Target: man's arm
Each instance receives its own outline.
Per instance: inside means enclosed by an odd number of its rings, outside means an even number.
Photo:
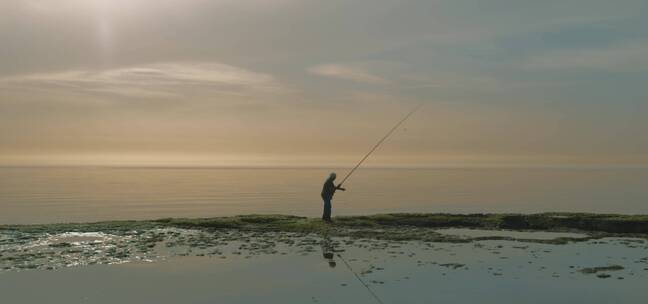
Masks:
[[[341,185],[339,185],[337,186],[336,187],[337,190],[345,191],[346,189],[341,187]]]

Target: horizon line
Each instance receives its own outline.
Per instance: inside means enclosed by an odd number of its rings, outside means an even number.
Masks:
[[[0,169],[21,168],[27,169],[50,168],[77,168],[132,169],[159,169],[194,170],[205,169],[203,170],[228,169],[302,169],[306,170],[325,169],[353,169],[352,165],[346,166],[334,165],[330,166],[324,165],[218,165],[157,165],[135,164],[110,165],[84,164],[71,165],[69,164],[27,164],[5,165],[0,164]],[[476,164],[439,164],[417,165],[369,165],[360,167],[363,169],[398,169],[402,170],[449,169],[648,169],[648,164],[550,164],[524,164],[498,163]]]

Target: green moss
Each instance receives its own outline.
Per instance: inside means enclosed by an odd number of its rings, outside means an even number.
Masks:
[[[648,233],[648,216],[644,215],[622,215],[600,214],[574,213],[544,213],[540,214],[520,215],[507,215],[502,218],[500,228],[519,229],[541,230],[562,229],[574,229],[586,231],[595,231],[613,233]]]
[[[593,274],[598,272],[613,271],[619,271],[624,269],[624,267],[619,265],[613,265],[609,266],[602,266],[598,267],[584,268],[579,271],[585,274]]]
[[[106,222],[84,223],[68,223],[50,224],[28,225],[8,225],[0,226],[0,230],[11,231],[18,231],[28,233],[50,233],[73,232],[107,232],[119,234],[122,233],[135,230],[145,230],[159,227],[162,225],[154,221],[108,221]]]
[[[208,230],[215,229],[231,229],[265,231],[277,231],[301,233],[326,233],[333,235],[380,237],[385,229],[395,238],[406,238],[420,232],[408,228],[428,228],[459,227],[489,229],[539,230],[550,231],[569,231],[573,230],[620,234],[648,234],[648,215],[629,215],[569,213],[513,214],[442,214],[397,213],[363,216],[346,216],[336,217],[331,225],[318,219],[286,215],[245,215],[229,217],[201,218],[196,219],[186,218],[167,218],[149,221],[113,221],[93,223],[76,223],[33,225],[11,225],[0,226],[0,230],[34,233],[91,232],[123,233],[165,227],[200,229]],[[427,235],[417,235],[416,239],[425,239],[431,237],[427,231]],[[560,242],[569,242],[573,239],[561,239]],[[442,237],[434,234],[433,238]]]

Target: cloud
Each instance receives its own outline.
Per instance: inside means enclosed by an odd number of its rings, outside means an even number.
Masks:
[[[552,69],[562,69],[579,68],[603,70],[614,72],[623,72],[643,70],[648,69],[648,42],[633,41],[604,48],[575,49],[550,51],[540,55],[528,57],[521,62],[521,66],[525,69],[541,70]]]
[[[253,92],[277,92],[283,89],[277,80],[270,75],[251,71],[236,67],[219,63],[191,62],[166,63],[148,64],[100,70],[81,69],[59,72],[30,74],[0,78],[0,85],[16,88],[47,90],[64,90],[70,92],[101,93],[131,97],[148,98],[155,98],[179,96],[196,88],[232,94],[245,94]]]
[[[314,74],[327,77],[353,81],[362,83],[373,84],[385,84],[390,83],[385,79],[380,77],[369,73],[361,69],[338,64],[327,64],[323,65],[320,65],[309,68],[308,71]]]

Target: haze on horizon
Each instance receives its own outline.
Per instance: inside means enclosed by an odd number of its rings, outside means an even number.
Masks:
[[[190,0],[10,0],[0,2],[0,165],[328,165],[350,166],[408,110],[421,102],[426,104],[370,161],[369,165],[419,166],[458,164],[567,164],[648,165],[648,55],[648,1],[556,0],[543,1],[415,0],[398,1]]]

